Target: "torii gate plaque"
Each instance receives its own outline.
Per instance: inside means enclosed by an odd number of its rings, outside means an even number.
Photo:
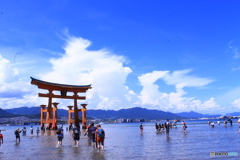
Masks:
[[[85,128],[86,126],[86,104],[82,105],[83,109],[78,109],[77,102],[77,100],[84,100],[87,98],[84,96],[78,96],[78,93],[86,93],[87,89],[91,89],[91,85],[80,85],[82,86],[75,85],[71,85],[52,83],[36,79],[30,76],[31,80],[31,84],[36,85],[37,85],[39,89],[49,90],[47,94],[42,93],[38,93],[39,98],[40,97],[44,97],[48,98],[48,102],[47,109],[45,109],[46,105],[41,105],[41,128],[42,126],[43,128],[44,124],[48,124],[47,129],[55,129],[57,126],[57,107],[58,103],[52,103],[52,98],[74,99],[74,107],[73,105],[74,111],[73,109],[74,115],[74,120],[72,120],[68,123],[73,123],[77,126],[79,126],[79,122],[78,112],[81,111],[82,113],[82,127]],[[56,95],[52,92],[55,91],[60,91],[60,95]],[[47,113],[45,121],[44,119],[44,112],[46,112]],[[67,95],[68,92],[73,92],[73,95]],[[54,108],[51,106],[54,105]]]

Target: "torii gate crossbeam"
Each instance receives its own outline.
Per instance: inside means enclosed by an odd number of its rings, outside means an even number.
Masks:
[[[74,122],[76,126],[79,126],[79,121],[78,112],[81,111],[82,113],[82,124],[84,128],[86,124],[86,104],[82,104],[82,109],[79,110],[77,104],[77,100],[84,100],[87,98],[84,96],[79,96],[78,93],[86,93],[87,90],[92,88],[91,85],[70,85],[54,83],[44,81],[36,79],[30,76],[31,80],[31,84],[36,85],[40,89],[48,90],[47,94],[42,93],[38,93],[38,96],[48,98],[48,102],[47,109],[45,109],[46,105],[41,105],[41,126],[45,125],[44,124],[44,123],[48,124],[50,130],[51,126],[56,127],[57,125],[57,107],[58,103],[52,103],[52,99],[55,98],[69,99],[73,99],[74,101],[74,106],[73,104],[74,112]],[[59,91],[60,93],[59,95],[55,95],[52,91]],[[45,121],[44,119],[44,112],[46,112],[47,113]],[[73,95],[67,95],[68,91],[73,93]],[[52,105],[54,105],[54,108],[52,108]]]

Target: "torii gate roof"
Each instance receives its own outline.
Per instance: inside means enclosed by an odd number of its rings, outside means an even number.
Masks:
[[[90,85],[73,85],[61,84],[49,82],[44,81],[36,79],[32,77],[30,77],[32,81],[31,80],[31,84],[36,85],[37,85],[39,89],[45,89],[49,90],[62,91],[64,90],[72,92],[86,92],[87,90],[92,88],[90,83]]]

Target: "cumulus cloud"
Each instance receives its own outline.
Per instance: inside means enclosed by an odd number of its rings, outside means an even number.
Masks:
[[[209,100],[204,102],[197,100],[193,97],[186,97],[187,92],[184,91],[184,87],[202,87],[214,81],[209,78],[203,78],[195,76],[188,74],[192,71],[189,69],[185,70],[181,70],[172,72],[168,71],[152,71],[154,72],[144,74],[138,77],[139,81],[143,88],[139,96],[141,101],[139,105],[146,106],[151,106],[157,109],[168,111],[180,112],[185,111],[189,111],[196,110],[204,112],[215,109],[219,109],[220,106],[215,102],[214,98],[210,98]],[[168,94],[160,90],[160,86],[156,84],[156,81],[160,79],[164,80],[166,84],[175,86],[176,91]]]
[[[230,104],[227,108],[227,110],[231,110],[233,112],[239,112],[240,108],[240,99],[237,99],[232,102]],[[237,114],[236,116],[238,116]]]
[[[210,78],[204,78],[191,74],[192,70],[188,69],[175,71],[154,71],[142,75],[138,77],[139,83],[143,89],[139,93],[135,93],[130,87],[125,84],[128,76],[132,71],[130,67],[126,66],[127,62],[127,58],[113,53],[107,49],[89,50],[88,48],[92,43],[88,40],[79,37],[75,37],[69,36],[64,47],[64,53],[58,54],[57,58],[50,58],[48,62],[52,65],[47,72],[38,73],[38,78],[42,80],[57,83],[77,85],[85,85],[92,84],[92,88],[86,93],[87,101],[78,101],[78,103],[88,103],[88,108],[95,109],[118,109],[134,107],[142,107],[152,109],[156,109],[173,112],[192,111],[196,111],[204,113],[214,113],[217,111],[222,111],[223,109],[217,102],[213,96],[204,102],[194,97],[189,97],[185,89],[186,87],[196,88],[205,86],[213,82],[214,80]],[[5,106],[2,108],[12,108],[24,106],[37,106],[41,104],[47,104],[47,98],[38,98],[37,92],[44,92],[38,90],[37,87],[30,84],[30,80],[25,82],[17,78],[19,75],[19,70],[6,59],[4,59],[0,54],[0,98],[1,96],[0,106]],[[156,81],[161,80],[167,85],[174,86],[176,90],[167,94]],[[67,105],[73,105],[73,100],[52,99],[55,101],[60,102],[59,108],[67,109]],[[233,108],[239,108],[240,100],[237,100],[232,103]]]
[[[124,64],[126,61],[125,57],[116,55],[112,53],[106,49],[102,49],[94,51],[88,50],[88,48],[91,44],[90,41],[82,38],[72,37],[70,35],[64,48],[65,52],[60,58],[53,58],[49,61],[52,65],[52,70],[47,73],[40,74],[40,79],[47,81],[58,83],[81,85],[85,85],[92,84],[92,89],[88,90],[87,95],[87,100],[90,108],[107,109],[117,109],[122,108],[133,107],[129,101],[134,94],[125,84],[128,74],[132,72],[132,71],[129,67],[125,67]],[[67,103],[73,103],[72,101]]]
[[[16,80],[15,76],[19,73],[18,72],[17,68],[13,68],[11,65],[10,61],[8,61],[8,60],[4,58],[0,55],[0,83],[3,82],[12,82]]]
[[[213,80],[208,78],[203,78],[191,75],[192,76],[186,75],[192,71],[191,69],[187,69],[185,70],[174,71],[172,74],[168,74],[165,76],[163,78],[167,84],[172,85],[176,85],[174,86],[178,89],[180,89],[184,87],[199,87],[204,86],[212,82],[213,82]]]
[[[3,108],[14,108],[23,106],[31,103],[28,103],[34,99],[29,99],[29,95],[30,95],[34,92],[34,88],[29,85],[29,82],[22,81],[22,80],[17,78],[18,73],[18,69],[12,66],[15,66],[11,64],[10,61],[4,58],[0,55],[0,102],[0,106]]]

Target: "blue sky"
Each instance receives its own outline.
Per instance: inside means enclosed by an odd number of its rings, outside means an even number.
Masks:
[[[80,85],[92,84],[93,88],[86,94],[87,100],[83,102],[88,104],[88,108],[95,109],[117,109],[136,107],[142,107],[152,109],[156,109],[173,112],[194,111],[202,113],[226,113],[240,111],[240,85],[239,80],[240,76],[240,53],[238,49],[240,40],[240,2],[231,0],[225,1],[214,0],[210,1],[169,0],[131,1],[110,0],[96,1],[46,1],[6,1],[0,0],[0,105],[2,109],[26,106],[36,106],[47,103],[45,99],[37,98],[38,88],[30,84],[30,76],[43,80],[51,82]],[[60,102],[59,107],[66,109],[66,105],[72,105],[72,101],[55,99]]]

